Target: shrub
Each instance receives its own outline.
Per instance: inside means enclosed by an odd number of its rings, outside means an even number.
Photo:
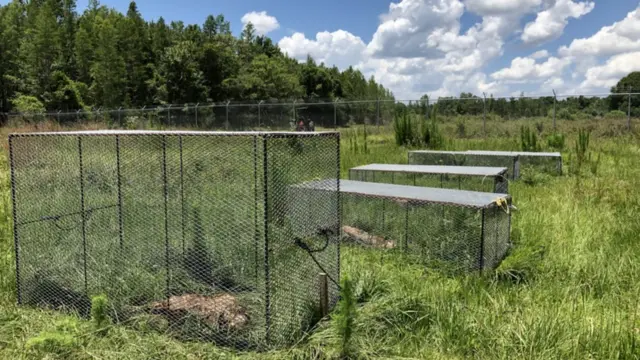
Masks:
[[[456,130],[458,137],[463,138],[467,137],[466,136],[466,126],[464,122],[462,121],[460,121],[456,123],[457,130]]]
[[[33,96],[19,95],[14,98],[11,101],[17,112],[24,113],[42,113],[46,110],[43,104],[40,100]]]
[[[354,353],[350,341],[352,336],[356,313],[356,300],[353,289],[352,283],[348,276],[344,276],[341,282],[341,295],[340,300],[337,306],[337,312],[335,317],[338,333],[340,337],[340,345],[342,356],[349,358]]]
[[[575,118],[574,114],[573,114],[567,109],[560,109],[557,113],[557,117],[558,119],[567,120],[574,120]]]
[[[578,135],[578,139],[577,137],[575,145],[576,159],[576,166],[574,170],[575,174],[579,173],[582,166],[585,162],[589,160],[588,157],[588,150],[590,139],[590,131],[586,130],[580,129]]]
[[[68,357],[79,345],[78,341],[71,335],[58,332],[43,332],[36,337],[30,338],[25,345],[27,350],[33,350],[37,352],[56,354],[61,356]]]
[[[538,140],[537,134],[533,131],[531,131],[529,127],[524,127],[524,125],[521,129],[521,145],[522,151],[527,151],[536,152],[541,150]]]
[[[425,146],[429,148],[436,149],[443,147],[444,143],[444,137],[441,132],[434,117],[433,120],[429,122],[428,120],[423,121],[421,128],[421,134],[420,143]]]
[[[626,118],[627,114],[624,112],[620,110],[613,110],[609,112],[608,112],[605,117],[608,119],[621,119]]]
[[[550,148],[558,150],[563,150],[565,145],[565,137],[563,134],[559,133],[553,133],[547,137],[547,143]]]
[[[91,318],[94,326],[96,330],[101,331],[105,331],[105,327],[109,324],[108,311],[108,300],[106,295],[99,295],[93,297],[91,301]]]
[[[411,120],[411,116],[405,111],[400,114],[396,114],[393,125],[395,134],[396,145],[400,146],[411,145],[415,136],[414,134],[415,130],[413,124]]]

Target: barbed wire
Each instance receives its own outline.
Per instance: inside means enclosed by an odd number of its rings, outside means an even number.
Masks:
[[[50,116],[61,116],[112,113],[141,112],[184,111],[217,108],[265,107],[291,107],[299,110],[309,106],[334,106],[362,104],[380,104],[397,103],[429,106],[441,102],[468,101],[486,101],[532,99],[554,98],[559,99],[580,98],[578,97],[593,98],[619,97],[623,96],[627,97],[640,95],[640,90],[628,89],[629,92],[581,94],[560,94],[517,96],[488,96],[459,97],[439,97],[434,99],[430,97],[419,99],[370,99],[348,100],[336,99],[316,100],[312,102],[298,101],[286,101],[278,102],[261,100],[253,103],[245,102],[239,103],[229,102],[191,103],[145,106],[138,108],[91,108],[90,110],[82,109],[67,111],[29,112],[0,112],[0,115],[9,116],[33,115]]]

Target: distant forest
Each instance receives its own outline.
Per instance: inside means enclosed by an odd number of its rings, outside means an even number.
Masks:
[[[372,78],[366,79],[360,71],[350,67],[344,71],[316,63],[310,56],[304,64],[285,55],[269,37],[257,36],[253,24],[247,24],[239,38],[231,35],[230,24],[223,15],[209,15],[203,25],[192,24],[186,25],[181,21],[166,23],[163,18],[151,22],[145,21],[138,10],[135,2],[131,2],[126,15],[102,5],[96,0],[92,0],[82,15],[77,12],[75,0],[15,0],[0,8],[0,112],[23,111],[42,111],[87,109],[91,107],[113,108],[171,104],[282,99],[326,100],[339,99],[392,99],[392,94]]]
[[[310,57],[303,63],[289,57],[267,36],[258,36],[252,24],[247,24],[238,38],[231,35],[230,24],[222,14],[208,16],[202,25],[192,24],[186,25],[181,21],[166,23],[162,18],[150,22],[143,19],[134,1],[130,3],[127,13],[123,14],[92,0],[82,15],[77,12],[75,0],[14,0],[0,9],[0,113],[89,110],[93,108],[111,109],[173,104],[276,101],[322,102],[340,99],[344,101],[370,99],[394,100],[393,94],[372,78],[367,79],[359,70],[350,67],[343,71],[317,63]],[[585,116],[603,116],[613,111],[626,113],[629,109],[628,96],[612,96],[601,98],[580,96],[558,99],[558,116],[566,119]],[[490,94],[485,104],[487,112],[504,118],[551,115],[554,97],[531,99],[525,97],[495,98]],[[460,98],[476,98],[471,100],[438,101],[437,113],[449,116],[483,114],[483,100],[472,93],[461,93]],[[375,117],[381,110],[373,104],[363,104],[339,110],[354,117]],[[611,92],[624,92],[628,89],[640,89],[640,72],[635,72],[622,79]],[[427,106],[428,97],[423,96],[422,101],[395,105],[396,109],[410,107],[421,113],[434,110]],[[640,116],[640,96],[633,96],[630,109],[632,116]],[[332,107],[312,110],[328,116],[334,116]],[[363,109],[357,114],[354,108]]]

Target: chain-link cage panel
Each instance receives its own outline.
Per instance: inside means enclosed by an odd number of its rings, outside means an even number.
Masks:
[[[443,188],[484,192],[493,192],[503,194],[508,194],[508,177],[506,168],[469,167],[459,166],[398,165],[392,164],[371,164],[353,168],[349,170],[349,179],[361,181],[439,188]]]
[[[340,184],[340,191],[342,198],[342,227],[343,245],[363,246],[372,249],[383,249],[387,252],[408,257],[410,260],[441,271],[454,273],[495,268],[506,254],[510,240],[510,199],[508,195],[444,189],[431,189],[422,187],[342,180]],[[321,192],[323,181],[316,181],[304,185],[303,189],[314,189]]]
[[[500,167],[506,167],[511,179],[519,179],[519,166],[517,154],[511,153],[489,154],[488,152],[456,151],[436,151],[421,150],[417,151],[410,151],[408,155],[409,164],[420,165],[444,165],[467,166]]]
[[[319,273],[324,273],[337,282],[339,278],[339,135],[335,133],[265,133],[98,131],[89,132],[16,134],[9,137],[10,147],[18,292],[18,303],[78,312],[82,316],[89,316],[91,295],[106,294],[112,305],[112,319],[119,321],[147,319],[149,326],[183,339],[212,341],[219,345],[261,349],[280,346],[295,341],[318,320],[320,309]],[[295,189],[294,185],[320,178],[327,179],[321,191],[306,193]],[[327,290],[331,305],[337,301],[338,285],[332,282]]]

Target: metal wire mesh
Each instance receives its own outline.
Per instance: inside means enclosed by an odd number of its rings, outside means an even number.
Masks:
[[[181,338],[213,341],[217,344],[242,348],[265,348],[283,345],[294,341],[318,319],[320,296],[318,273],[325,273],[332,279],[339,279],[339,135],[335,133],[240,133],[103,131],[86,132],[15,134],[9,137],[10,146],[18,289],[19,303],[78,312],[82,316],[88,316],[91,296],[104,293],[110,298],[115,320],[146,319],[149,325]],[[292,190],[292,185],[317,178],[326,179],[321,191],[306,193]],[[329,284],[330,305],[337,301],[337,284]],[[306,206],[310,200],[319,211],[310,211]]]
[[[446,272],[454,273],[495,268],[505,256],[509,246],[510,236],[510,215],[508,207],[512,199],[507,195],[443,189],[431,189],[412,186],[370,183],[342,179],[340,187],[343,210],[343,243],[382,249],[406,256],[412,261]],[[316,181],[304,185],[304,189],[321,189],[323,182]],[[495,202],[497,198],[504,199],[505,203],[500,205]]]
[[[508,177],[506,168],[471,167],[455,166],[398,165],[382,164],[372,164],[349,169],[349,180],[351,180],[418,186],[437,188],[442,188],[488,192],[492,192],[504,194],[508,193]]]
[[[512,179],[518,179],[524,174],[537,171],[560,175],[562,174],[562,158],[560,153],[513,152],[507,151],[479,151],[475,150],[463,151],[438,151],[421,150],[417,151],[410,151],[408,155],[409,164],[422,165],[457,165],[503,167],[507,167]]]

